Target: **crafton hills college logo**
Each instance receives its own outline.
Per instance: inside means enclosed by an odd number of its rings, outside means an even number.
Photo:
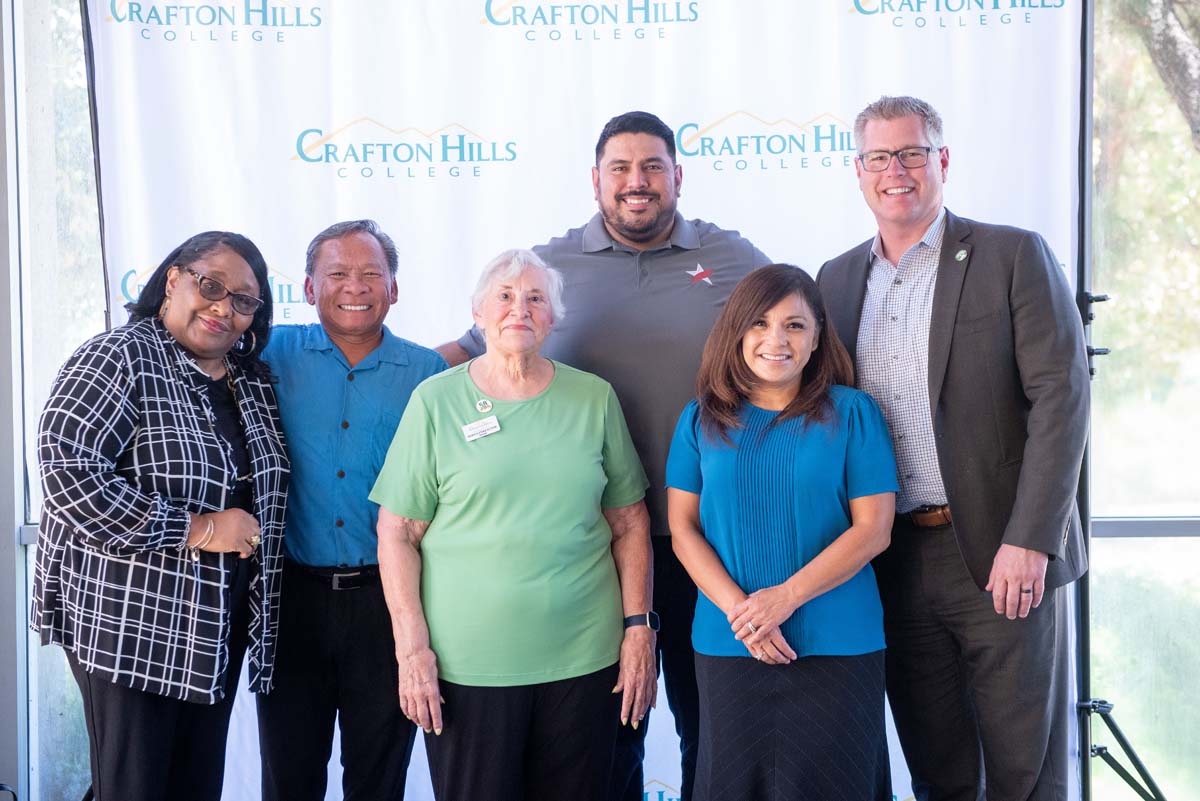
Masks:
[[[292,0],[288,2],[273,2],[269,0],[238,0],[226,3],[213,2],[189,3],[140,2],[136,0],[109,0],[105,23],[130,27],[141,40],[174,43],[259,43],[278,44],[286,42],[291,35],[320,28],[325,23],[324,8],[312,0]]]
[[[1029,25],[1065,7],[1066,0],[853,0],[849,12],[898,29],[920,29],[941,30]]]
[[[656,779],[653,779],[646,782],[643,789],[643,801],[681,801],[681,792],[676,788]]]
[[[700,22],[704,0],[615,0],[611,2],[530,3],[517,0],[484,0],[482,24],[517,32],[527,42],[573,42],[666,39],[670,30]]]
[[[412,126],[392,127],[369,116],[361,116],[327,131],[320,127],[307,128],[299,132],[291,160],[305,166],[312,165],[331,170],[338,179],[412,179],[481,178],[488,169],[517,161],[518,144],[513,140],[482,135],[459,123],[450,123],[428,130]]]
[[[708,165],[712,170],[722,173],[738,173],[796,169],[801,170],[850,166],[855,154],[852,125],[839,116],[826,111],[801,122],[786,116],[769,119],[747,111],[737,110],[719,117],[711,122],[685,122],[677,128],[676,145],[680,156]]]

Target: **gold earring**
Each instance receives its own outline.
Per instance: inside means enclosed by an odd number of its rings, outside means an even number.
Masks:
[[[164,318],[167,313],[169,309],[170,301],[170,295],[166,294],[160,308],[158,316],[160,320]]]

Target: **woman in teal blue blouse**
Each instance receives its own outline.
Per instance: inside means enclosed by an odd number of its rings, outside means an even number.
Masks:
[[[888,546],[897,486],[894,456],[884,417],[869,396],[854,389],[852,363],[831,326],[814,280],[791,265],[772,265],[752,272],[733,291],[705,346],[697,382],[698,396],[681,414],[668,460],[669,515],[675,553],[702,591],[692,628],[702,709],[695,799],[849,799],[891,799],[884,717],[882,612],[870,560]]]

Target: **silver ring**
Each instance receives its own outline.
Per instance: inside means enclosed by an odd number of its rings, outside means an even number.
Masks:
[[[249,541],[249,543],[253,548],[257,548],[262,542],[262,538],[260,534],[256,533],[257,534],[252,535]]]
[[[758,630],[756,626],[751,622],[747,622],[747,626],[751,634],[755,634]]]
[[[760,650],[755,652],[755,659],[760,661],[763,657],[763,652],[764,651]]]

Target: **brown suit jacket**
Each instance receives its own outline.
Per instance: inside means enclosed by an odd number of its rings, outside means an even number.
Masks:
[[[1045,578],[1048,589],[1066,584],[1084,573],[1088,565],[1075,498],[1089,422],[1089,377],[1081,319],[1061,270],[1045,241],[1037,233],[962,219],[947,211],[946,227],[936,279],[929,337],[929,397],[938,457],[960,551],[978,587],[985,587],[995,553],[1003,542],[1051,554]],[[835,328],[854,359],[871,257],[871,239],[823,265],[817,280]]]

